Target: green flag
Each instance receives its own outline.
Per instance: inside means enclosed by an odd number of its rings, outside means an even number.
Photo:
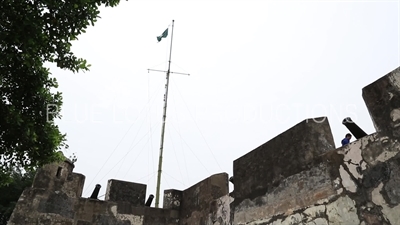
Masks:
[[[162,34],[161,36],[157,36],[157,38],[158,42],[160,42],[162,38],[166,38],[168,35],[168,27]]]

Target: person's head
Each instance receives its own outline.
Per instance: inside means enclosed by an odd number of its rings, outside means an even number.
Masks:
[[[346,138],[350,140],[352,136],[350,133],[347,133],[345,137]]]

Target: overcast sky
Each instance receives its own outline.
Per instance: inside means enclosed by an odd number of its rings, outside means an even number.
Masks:
[[[67,134],[69,149],[64,152],[68,156],[76,153],[78,160],[74,171],[86,175],[84,197],[90,196],[96,183],[102,184],[100,195],[105,194],[107,179],[118,179],[147,184],[147,195],[155,194],[157,169],[161,131],[165,73],[157,72],[148,73],[147,69],[167,70],[172,20],[175,20],[173,39],[171,71],[190,74],[190,76],[171,74],[165,139],[162,184],[161,189],[185,189],[213,174],[225,172],[232,176],[233,161],[307,118],[328,116],[336,146],[340,147],[340,141],[348,131],[341,123],[343,118],[349,116],[369,134],[375,131],[362,97],[362,88],[400,66],[399,25],[400,1],[238,1],[122,1],[117,8],[101,8],[101,19],[73,44],[73,50],[77,56],[85,58],[92,65],[90,72],[76,74],[51,67],[52,72],[59,82],[59,89],[63,94],[62,120],[58,121],[61,131]],[[156,37],[169,27],[169,35],[158,44]]]

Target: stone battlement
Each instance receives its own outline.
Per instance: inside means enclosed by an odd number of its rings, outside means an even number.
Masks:
[[[74,224],[81,225],[96,224],[113,224],[117,225],[134,224],[180,224],[179,221],[188,221],[189,225],[191,220],[207,221],[208,213],[203,212],[203,206],[215,199],[228,194],[228,174],[222,173],[213,175],[196,184],[188,189],[183,191],[173,190],[166,190],[164,196],[164,208],[145,207],[146,185],[138,183],[110,179],[108,183],[104,201],[91,198],[81,198],[85,178],[82,174],[73,173],[73,164],[67,160],[60,163],[49,164],[38,170],[31,188],[26,189],[22,194],[8,224]],[[198,214],[192,215],[191,212],[198,210]]]
[[[234,191],[235,203],[239,202],[243,199],[252,198],[268,191],[279,184],[283,179],[300,172],[304,170],[304,166],[311,162],[317,156],[335,148],[334,142],[328,120],[325,116],[324,118],[318,118],[308,119],[303,121],[238,159],[234,161],[233,166],[235,187]]]
[[[390,224],[397,224],[400,219],[400,115],[400,67],[364,88],[362,94],[376,129],[376,133],[365,136],[345,146],[335,149],[328,118],[313,118],[302,121],[286,131],[237,159],[233,163],[233,176],[234,190],[230,194],[228,188],[228,174],[222,173],[213,175],[184,190],[164,190],[164,207],[160,209],[145,207],[146,185],[118,180],[108,181],[105,201],[81,197],[85,176],[73,172],[73,166],[69,161],[47,165],[38,171],[32,187],[23,192],[10,219],[9,224],[68,224],[75,225],[108,224],[184,225],[271,224],[275,225],[284,224],[353,224],[361,225]]]

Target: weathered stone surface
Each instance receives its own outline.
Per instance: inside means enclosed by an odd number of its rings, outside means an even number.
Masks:
[[[230,205],[233,201],[234,200],[231,196],[227,195],[225,195],[211,202],[211,206],[209,219],[207,223],[207,224],[218,225],[226,225],[231,224],[231,212]]]
[[[360,221],[357,214],[357,210],[355,206],[355,202],[347,196],[339,198],[331,203],[324,205],[314,206],[302,211],[297,212],[282,218],[261,221],[255,221],[249,224],[281,225],[316,225],[314,224],[323,225],[342,225],[346,224],[353,225],[359,225]]]
[[[108,181],[108,183],[105,198],[106,201],[124,202],[128,202],[132,204],[134,206],[144,206],[145,202],[146,189],[146,185],[142,184],[124,181],[116,180],[113,179]]]
[[[334,143],[329,124],[327,118],[314,118],[305,120],[238,159],[234,160],[234,181],[235,179],[234,190],[235,204],[238,204],[245,199],[251,199],[264,194],[280,184],[278,183],[285,178],[300,172],[306,169],[304,167],[319,155],[334,149]]]
[[[228,174],[223,173],[213,175],[206,179],[183,191],[182,195],[182,199],[180,215],[180,224],[185,225],[202,225],[206,224],[208,220],[211,207],[211,203],[216,199],[229,194],[228,179]]]
[[[327,212],[328,220],[330,225],[355,224],[360,224],[360,222],[357,213],[357,208],[355,207],[355,203],[352,199],[347,196],[343,196],[345,197],[340,197],[339,199],[332,203],[327,205]]]
[[[311,221],[305,224],[308,225],[329,225],[327,220],[324,218],[316,218],[316,219]]]
[[[331,195],[320,195],[318,199],[307,200],[310,194],[319,195],[317,179],[321,173],[316,171],[305,174],[307,170],[299,172],[287,178],[283,178],[278,186],[267,191],[264,195],[259,194],[255,199],[247,199],[235,205],[234,224],[351,224],[374,225],[397,224],[392,221],[400,221],[395,211],[400,209],[399,203],[400,161],[400,142],[395,138],[390,138],[384,133],[376,133],[364,137],[336,150],[331,151],[314,158],[312,162],[304,166],[310,170],[315,170],[322,165],[330,165],[325,170],[325,177],[330,181],[332,189]],[[308,191],[302,192],[300,185],[304,180],[307,184]],[[237,180],[235,178],[235,192]]]
[[[390,207],[385,200],[381,194],[382,189],[384,185],[381,183],[378,187],[374,189],[371,193],[373,203],[381,207],[382,207],[382,213],[384,214],[381,216],[387,218],[392,225],[394,224],[398,224],[398,223],[400,220],[400,205],[398,205],[394,207]]]
[[[385,171],[387,176],[387,181],[384,185],[382,192],[383,197],[385,198],[387,203],[392,207],[394,207],[400,204],[400,157],[397,157],[392,160],[386,164],[387,168]]]
[[[178,225],[179,223],[179,212],[178,210],[168,209],[154,208],[150,208],[146,207],[145,209],[144,216],[143,224],[146,225],[161,225],[159,224],[168,225]]]
[[[399,142],[395,139],[390,139],[380,133],[376,133],[357,140],[344,147],[326,153],[314,159],[316,163],[310,164],[311,170],[315,170],[322,165],[329,165],[326,170],[325,177],[329,178],[335,191],[331,196],[323,196],[319,199],[314,199],[307,202],[308,193],[318,194],[318,179],[320,172],[311,172],[307,174],[303,171],[283,180],[278,188],[279,192],[270,191],[252,201],[246,200],[235,207],[235,217],[234,224],[340,224],[381,225],[398,224],[392,221],[400,221],[398,214],[399,206],[400,158]],[[309,187],[309,191],[303,192],[298,185],[305,181]],[[293,204],[296,198],[301,199],[300,204]],[[283,207],[279,208],[284,202],[292,202]],[[285,198],[279,199],[279,196],[288,196]],[[383,145],[381,140],[385,140]],[[287,182],[292,179],[292,183]]]
[[[248,199],[235,206],[234,222],[237,224],[245,224],[260,220],[267,220],[277,215],[289,215],[294,211],[304,208],[317,202],[320,200],[329,199],[337,195],[337,191],[341,188],[335,182],[336,177],[331,178],[329,165],[325,163],[322,163],[310,169],[291,176],[283,180],[282,181],[279,186],[265,194],[258,197],[253,200]]]
[[[318,206],[313,206],[304,210],[303,213],[304,217],[308,219],[304,220],[307,222],[310,222],[316,220],[315,218],[325,218],[326,206],[324,205],[316,205]]]
[[[59,191],[56,191],[49,194],[46,199],[42,199],[39,204],[38,208],[38,212],[43,213],[50,213],[57,214],[63,217],[70,219],[74,219],[75,212],[74,209],[74,199],[70,198],[64,193]]]
[[[115,203],[112,203],[104,201],[89,199],[80,198],[76,206],[75,207],[76,211],[80,212],[76,215],[75,219],[92,223],[95,217],[100,214],[108,215],[110,213],[109,208],[115,205]]]
[[[180,210],[181,203],[182,199],[182,191],[171,189],[169,190],[165,190],[164,193],[163,208],[167,209],[171,209]]]
[[[380,207],[377,207],[372,204],[373,203],[367,203],[372,207],[361,207],[360,211],[359,212],[359,217],[362,222],[359,224],[366,225],[389,225],[388,221],[385,219],[381,211]]]
[[[63,186],[64,184],[72,173],[74,166],[69,160],[65,160],[64,162],[60,163],[54,163],[46,165],[42,168],[40,168],[36,174],[33,182],[33,186],[50,190],[60,190]]]
[[[141,191],[145,185],[127,182],[113,181],[110,186],[109,193],[111,197],[118,201],[104,201],[93,199],[79,198],[84,180],[84,176],[72,173],[72,166],[70,170],[64,167],[70,166],[69,162],[61,162],[48,165],[42,168],[35,179],[45,178],[42,180],[36,180],[31,188],[26,189],[21,196],[11,217],[8,223],[10,225],[46,224],[51,225],[100,225],[140,225],[144,224],[153,225],[178,225],[179,221],[179,211],[170,209],[156,209],[147,207],[139,206],[137,202],[121,201],[125,197],[129,197],[133,191]],[[116,188],[126,188],[127,192],[117,191],[114,196],[112,190]],[[44,183],[43,180],[48,181],[48,185]],[[143,206],[144,198],[141,202]]]
[[[63,188],[64,192],[70,197],[76,198],[74,197],[77,197],[78,198],[82,196],[83,188],[85,180],[85,176],[81,174],[76,173],[72,173],[67,177],[67,181],[64,183]]]
[[[367,86],[362,90],[363,94],[362,94],[373,122],[377,131],[384,133],[390,136],[400,137],[399,133],[400,119],[400,67]]]
[[[342,183],[342,185],[347,191],[355,193],[357,190],[357,185],[354,181],[351,176],[345,169],[342,165],[341,165],[339,169],[341,179]]]

